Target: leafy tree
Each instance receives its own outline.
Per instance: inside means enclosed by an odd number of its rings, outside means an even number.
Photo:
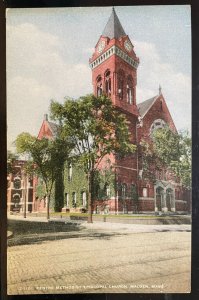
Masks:
[[[152,137],[152,143],[148,143],[145,141],[141,141],[143,174],[144,179],[148,178],[153,181],[155,181],[155,175],[156,171],[165,170],[169,169],[179,178],[183,186],[190,189],[191,183],[191,139],[186,132],[184,133],[178,133],[171,131],[169,127],[164,128],[155,130]]]
[[[47,205],[47,220],[50,216],[49,211],[51,195],[53,186],[55,182],[58,172],[61,172],[60,167],[66,159],[67,160],[70,152],[70,148],[71,144],[66,137],[64,140],[59,137],[54,140],[51,140],[44,138],[40,140],[33,136],[28,133],[21,133],[17,138],[15,142],[17,151],[20,154],[28,154],[30,158],[26,164],[26,172],[30,174],[31,173],[35,174],[43,180],[45,186]]]
[[[7,154],[7,174],[9,174],[13,172],[13,167],[15,163],[15,162],[18,158],[16,154],[15,154],[10,151],[8,151]]]
[[[156,179],[156,175],[158,171],[161,171],[164,167],[163,163],[162,162],[155,151],[154,152],[154,147],[153,143],[150,143],[145,140],[143,140],[140,142],[139,149],[139,160],[141,161],[142,175],[141,174],[142,179],[148,181],[148,180],[154,183],[155,183]]]
[[[170,130],[168,126],[163,129],[155,130],[153,137],[154,147],[155,152],[164,165],[167,166],[174,172],[176,176],[180,178],[181,182],[185,187],[190,188],[191,184],[191,139],[187,132],[176,133]]]
[[[122,113],[115,109],[110,99],[105,96],[97,97],[93,95],[86,95],[88,96],[81,97],[75,101],[72,99],[67,98],[63,104],[53,101],[51,103],[51,118],[60,123],[62,128],[62,135],[70,138],[73,143],[73,156],[74,160],[79,162],[83,166],[86,173],[87,173],[89,186],[88,189],[88,209],[89,213],[88,222],[92,222],[92,207],[91,194],[94,174],[104,157],[112,153],[118,153],[122,156],[135,151],[136,147],[131,143],[129,133],[127,121]]]
[[[110,160],[108,158],[103,167],[95,171],[93,178],[92,193],[92,198],[95,199],[103,200],[106,202],[107,198],[108,200],[112,194],[114,188],[115,176],[114,166],[112,165]],[[108,189],[108,194],[107,191],[107,187]],[[102,204],[105,205],[105,203]]]

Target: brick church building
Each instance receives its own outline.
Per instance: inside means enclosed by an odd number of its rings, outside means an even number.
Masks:
[[[158,95],[141,103],[137,103],[136,91],[137,77],[137,72],[139,65],[139,59],[136,55],[133,44],[124,30],[114,9],[95,47],[95,51],[89,61],[92,74],[93,93],[98,97],[103,93],[110,97],[113,103],[119,111],[125,115],[129,123],[129,128],[132,143],[139,146],[141,139],[151,143],[151,133],[158,128],[162,128],[167,124],[172,131],[177,131],[160,88]],[[144,180],[142,174],[142,153],[137,152],[122,159],[116,156],[111,155],[109,158],[112,166],[112,175],[107,180],[104,175],[100,189],[101,192],[97,191],[93,200],[92,207],[94,213],[124,213],[147,212],[163,212],[167,213],[176,212],[190,212],[190,198],[189,191],[185,190],[175,178],[170,174],[168,170],[157,173],[155,182],[148,180]],[[69,166],[65,167],[64,176],[64,202],[62,211],[78,212],[87,210],[87,200],[88,186],[85,174],[75,166]],[[55,138],[57,133],[57,125],[49,121],[46,114],[37,138]],[[45,205],[36,203],[41,200],[35,195],[33,201],[33,210],[45,209]],[[105,158],[100,168],[103,169],[106,164]]]

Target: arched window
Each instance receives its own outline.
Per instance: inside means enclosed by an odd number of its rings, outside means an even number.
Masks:
[[[110,197],[110,187],[108,183],[106,183],[105,186],[105,193],[106,197]]]
[[[82,206],[84,206],[85,207],[87,203],[87,200],[86,193],[87,192],[83,191],[81,193]]]
[[[161,119],[156,119],[152,124],[150,128],[150,134],[151,136],[156,129],[164,128],[166,125],[165,121]]]
[[[124,99],[123,98],[124,92],[124,73],[121,69],[118,73],[118,95],[120,100]]]
[[[76,192],[73,192],[72,195],[72,206],[76,208]]]
[[[66,207],[69,207],[69,194],[67,193],[65,193],[65,199]]]
[[[122,184],[122,199],[126,199],[126,198],[127,194],[126,196],[127,192],[127,186],[124,182],[124,184]]]
[[[97,78],[97,97],[101,96],[103,91],[102,82],[102,78],[100,74]]]
[[[148,190],[145,186],[143,189],[143,197],[147,197],[148,195]]]
[[[70,162],[68,165],[68,181],[72,181],[72,165]]]
[[[20,203],[19,205],[20,201],[20,194],[16,193],[13,195],[12,203],[14,207],[13,206],[14,210],[19,210],[20,208]]]
[[[111,95],[111,82],[110,71],[108,71],[110,70],[106,71],[105,76],[105,92],[107,96]]]
[[[17,176],[14,180],[14,184],[13,182],[14,186],[15,189],[20,189],[21,187],[21,179],[18,177]]]
[[[134,200],[138,199],[137,198],[137,189],[135,184],[132,184],[131,187],[131,198]]]
[[[131,76],[128,76],[127,79],[127,84],[126,88],[127,94],[127,102],[130,104],[134,103],[133,102],[133,81]]]

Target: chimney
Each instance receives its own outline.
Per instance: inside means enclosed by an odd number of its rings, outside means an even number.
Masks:
[[[44,114],[44,121],[48,121],[48,114]]]

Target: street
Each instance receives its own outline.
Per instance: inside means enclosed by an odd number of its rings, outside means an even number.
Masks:
[[[35,243],[8,247],[8,294],[38,294],[45,293],[49,294],[62,293],[156,293],[160,292],[165,293],[186,293],[190,291],[190,280],[191,272],[190,268],[191,258],[191,240],[190,225],[169,225],[165,226],[147,225],[111,224],[98,222],[91,224],[85,224],[84,229],[71,235],[70,232],[64,233],[62,237],[57,240],[55,235],[53,240],[39,240]]]

